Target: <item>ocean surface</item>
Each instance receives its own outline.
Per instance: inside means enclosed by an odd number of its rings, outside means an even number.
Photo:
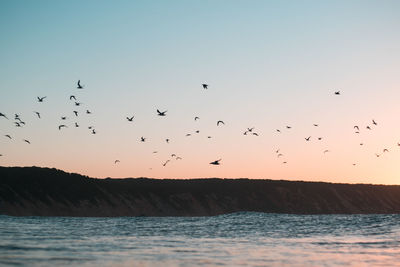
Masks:
[[[50,217],[20,217],[0,216],[0,266],[194,266],[400,266],[400,215],[289,215],[248,212],[209,217],[140,217],[96,218]]]

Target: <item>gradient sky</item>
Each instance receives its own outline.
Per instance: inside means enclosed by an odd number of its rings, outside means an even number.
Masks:
[[[35,166],[52,167],[96,177],[153,177],[157,178],[240,177],[357,183],[400,184],[400,92],[400,1],[4,1],[0,1],[0,111],[11,119],[0,119],[0,166]],[[14,113],[18,113],[27,124],[22,128],[14,128]],[[243,136],[246,127],[254,127],[259,136]],[[84,106],[76,108],[69,98],[73,93]],[[157,116],[156,109],[168,110],[166,118]],[[84,90],[75,89],[78,78],[85,86]],[[182,157],[181,162],[170,158],[172,152]],[[208,163],[221,158],[221,166],[213,166]],[[48,96],[43,103],[38,103],[36,96]],[[87,126],[95,126],[97,135],[91,134]],[[224,120],[227,125],[216,127],[217,120]],[[360,134],[354,134],[353,125],[360,126]],[[201,89],[202,82],[210,85],[208,90]],[[41,111],[42,119],[37,118],[33,111]],[[68,124],[68,128],[58,130],[59,124]],[[133,115],[135,119],[130,124],[125,118]],[[80,111],[79,117],[75,119],[72,110]],[[148,139],[145,143],[138,142],[142,135]],[[61,121],[60,116],[68,116],[67,122]],[[277,159],[277,148],[284,155]],[[378,126],[372,126],[372,118],[378,122]],[[161,166],[167,159],[172,159],[166,166]],[[83,114],[89,108],[94,114]],[[75,129],[75,120],[82,126]],[[30,139],[30,146],[21,139]],[[333,95],[340,89],[341,96]],[[385,147],[390,153],[381,153]],[[371,131],[364,128],[368,125],[372,127]],[[14,139],[5,138],[9,133]],[[310,135],[311,142],[304,141]]]

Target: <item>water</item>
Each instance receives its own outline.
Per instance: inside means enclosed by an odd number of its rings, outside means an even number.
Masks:
[[[254,213],[237,213],[211,217],[160,217],[153,218],[141,217],[92,218],[50,217],[18,217],[0,216],[0,265],[53,266],[161,266],[282,266],[400,266],[400,215],[289,215]]]

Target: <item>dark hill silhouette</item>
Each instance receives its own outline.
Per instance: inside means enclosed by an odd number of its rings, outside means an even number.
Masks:
[[[243,211],[252,211],[278,213],[313,214],[343,214],[400,213],[400,186],[396,186],[360,184],[337,184],[331,183],[275,180],[227,179],[150,179],[144,178],[108,179],[96,179],[76,174],[68,173],[55,169],[32,167],[0,167],[0,214],[21,216],[196,216],[215,215]]]

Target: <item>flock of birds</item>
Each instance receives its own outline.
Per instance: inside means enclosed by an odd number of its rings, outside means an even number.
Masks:
[[[15,127],[24,127],[26,123],[19,114],[14,114],[14,120],[13,122]],[[247,129],[242,134],[248,136],[250,135],[255,136],[260,136],[255,130],[255,126]],[[180,157],[175,154],[171,154],[170,158],[161,164],[165,167],[173,159],[178,160],[182,160],[182,157]],[[76,95],[70,95],[69,100],[72,101],[75,107],[79,107],[83,104],[78,101]],[[162,117],[167,116],[167,110],[161,111],[157,108],[156,115]],[[377,126],[378,124],[373,118],[371,121],[372,124],[364,127],[369,131],[373,129],[372,125]],[[85,88],[79,79],[76,85],[76,89],[81,90]],[[381,153],[375,153],[375,157],[379,157],[384,153],[388,153],[390,149],[384,148]],[[79,110],[73,110],[72,112],[76,119],[83,112]],[[45,96],[38,96],[36,102],[43,103],[47,97]],[[360,125],[353,125],[354,133],[359,134],[360,132]],[[64,128],[68,128],[68,124],[62,123],[58,125],[58,130],[60,131]],[[210,165],[220,165],[222,159],[210,161]],[[280,152],[280,148],[275,151],[277,159],[285,156]],[[88,126],[90,133],[94,135],[97,133],[95,128],[92,126]],[[131,124],[134,120],[135,116],[127,116],[126,121]],[[5,114],[0,112],[0,118],[10,120],[10,118]],[[218,120],[216,123],[217,126],[225,125],[224,120]],[[89,115],[93,113],[89,109],[85,109],[84,114]],[[306,142],[310,142],[312,137],[312,136],[303,137]],[[37,111],[34,111],[38,119],[41,119],[41,113]],[[209,85],[205,83],[201,85],[203,89],[208,89]],[[3,135],[10,140],[14,138],[9,134]],[[67,116],[61,116],[61,121],[63,122],[67,120]],[[21,140],[27,144],[31,144],[30,140],[26,139]],[[81,126],[77,122],[74,122],[73,126],[77,128]],[[146,142],[146,137],[140,137],[140,142]],[[341,96],[341,91],[335,91],[334,95]],[[292,126],[286,125],[285,129],[289,130],[292,129]],[[119,159],[114,160],[114,164],[117,164],[121,162]],[[201,119],[197,116],[193,118],[195,122]],[[171,139],[167,138],[164,142],[169,143]],[[326,149],[323,154],[330,152],[330,150]],[[281,129],[276,129],[276,132],[281,133]],[[314,127],[319,127],[319,124],[313,124]],[[322,137],[317,137],[318,140],[322,140]],[[400,147],[399,141],[396,145]],[[186,136],[190,136],[192,134],[186,134]],[[360,147],[365,144],[360,143]],[[286,164],[286,160],[281,163]],[[211,136],[207,136],[207,138],[212,138]],[[197,129],[196,133],[200,133]],[[157,154],[157,151],[152,152]],[[0,156],[4,156],[2,153]],[[352,164],[356,166],[356,163]]]

